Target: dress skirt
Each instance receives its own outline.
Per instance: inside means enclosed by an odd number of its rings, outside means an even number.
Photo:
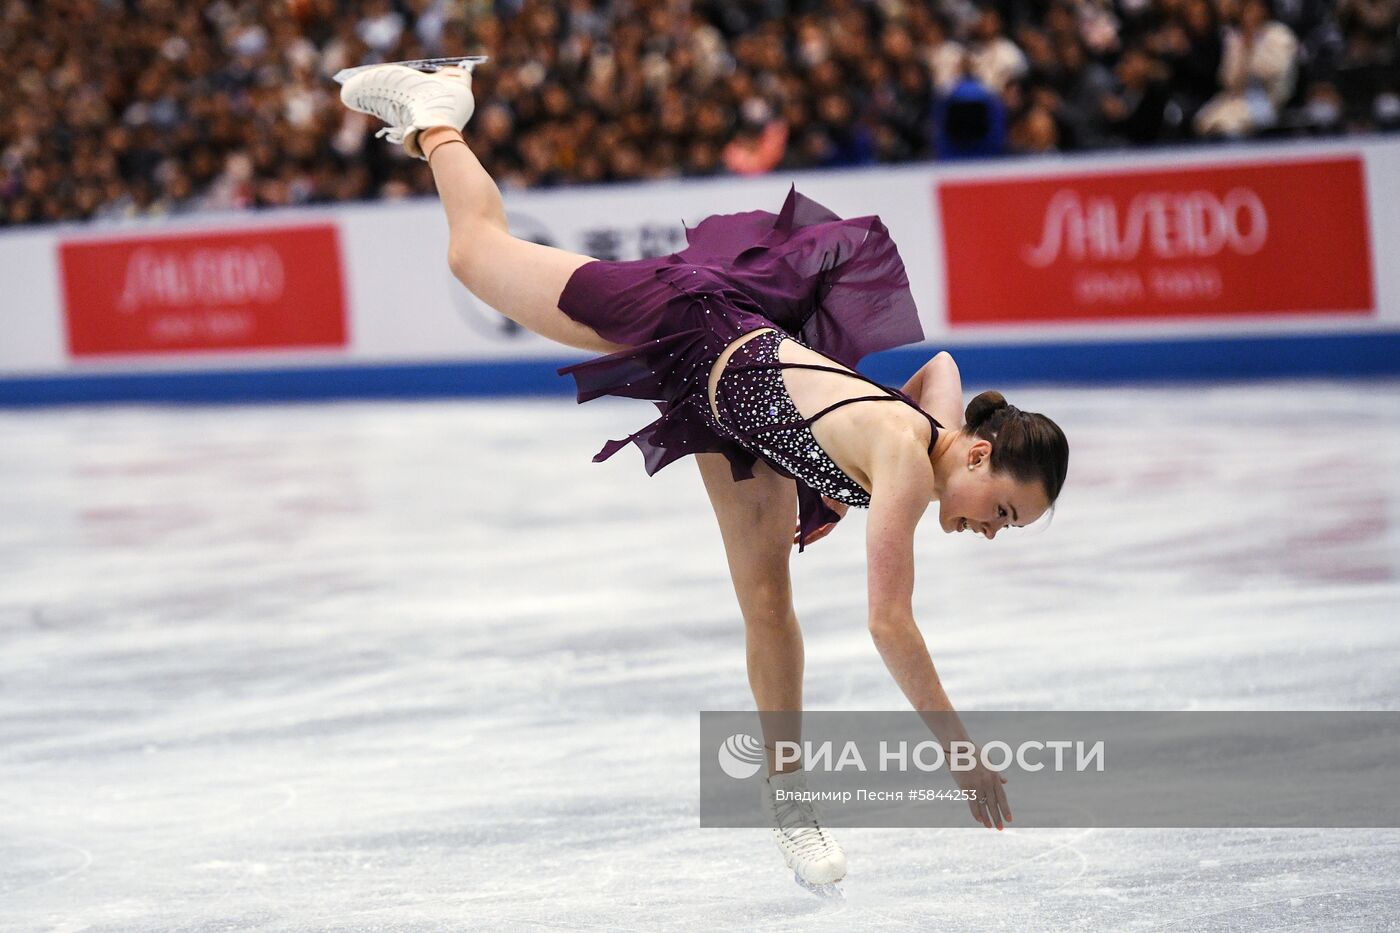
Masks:
[[[793,189],[777,215],[764,211],[712,216],[686,231],[688,246],[675,254],[653,259],[587,262],[572,274],[559,300],[560,310],[625,349],[558,370],[575,378],[579,403],[606,395],[656,402],[661,416],[624,439],[609,441],[593,459],[602,462],[631,442],[642,452],[648,475],[682,457],[707,451],[725,454],[735,480],[751,479],[754,461],[763,457],[718,431],[707,398],[709,370],[733,340],[756,329],[776,327],[825,356],[852,368],[867,354],[924,339],[902,260],[884,225],[873,216],[845,220]],[[837,517],[810,486],[772,462],[774,470],[797,481],[802,536]]]

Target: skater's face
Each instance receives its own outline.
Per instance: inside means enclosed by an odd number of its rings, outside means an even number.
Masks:
[[[973,532],[992,540],[1003,528],[1025,526],[1037,520],[1048,510],[1050,503],[1040,483],[1019,481],[1009,473],[993,471],[991,467],[991,443],[978,439],[968,447],[965,458],[960,458],[959,466],[949,478],[940,500],[940,525],[945,533]]]

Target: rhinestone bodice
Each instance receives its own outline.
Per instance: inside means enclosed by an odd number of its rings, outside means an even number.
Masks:
[[[802,481],[822,495],[852,506],[869,507],[871,495],[837,465],[816,440],[810,425],[826,414],[839,407],[861,401],[905,401],[931,422],[930,453],[941,426],[903,392],[874,382],[859,373],[836,367],[780,361],[778,352],[783,340],[792,338],[770,329],[746,341],[730,355],[716,388],[715,406],[720,416],[715,429],[782,472]],[[787,392],[781,370],[795,368],[834,372],[867,382],[881,390],[881,394],[861,396],[841,400],[809,418],[802,417]]]

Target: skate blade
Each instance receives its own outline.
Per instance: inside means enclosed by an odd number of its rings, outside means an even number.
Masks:
[[[844,893],[837,882],[822,884],[813,884],[802,879],[795,871],[794,880],[801,887],[821,899],[832,901],[844,901]]]
[[[451,67],[459,67],[471,72],[477,65],[489,60],[487,56],[437,58],[378,63],[341,69],[332,77],[337,83],[344,84],[350,77],[373,68],[388,64],[400,65],[428,72],[435,72]]]

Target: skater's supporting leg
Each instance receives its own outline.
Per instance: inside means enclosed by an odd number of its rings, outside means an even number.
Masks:
[[[798,762],[788,762],[779,774],[772,751],[777,741],[798,742],[801,737],[803,641],[792,604],[789,564],[796,513],[796,492],[792,481],[778,475],[760,461],[755,466],[753,479],[734,482],[727,459],[721,454],[699,454],[696,458],[719,523],[732,578],[746,626],[748,671],[768,752],[770,778],[764,785],[765,804],[774,821],[774,839],[801,884],[826,895],[835,893],[833,885],[846,875],[846,857],[829,830],[820,825],[811,804],[777,798],[777,791],[805,791],[805,777]]]
[[[455,276],[485,303],[530,330],[567,346],[607,353],[622,347],[603,339],[595,331],[567,316],[558,306],[559,297],[573,272],[591,258],[515,238],[509,233],[499,189],[466,144],[459,143],[460,135],[450,128],[435,128],[424,131],[418,140],[427,154],[450,228],[449,263]]]
[[[773,758],[774,742],[799,740],[804,658],[802,636],[793,607],[788,562],[792,547],[792,528],[796,520],[796,495],[792,481],[778,475],[761,462],[755,464],[754,479],[734,482],[727,459],[722,454],[700,454],[695,456],[718,520],[734,587],[745,623],[748,675],[765,734],[770,772],[777,771]]]

